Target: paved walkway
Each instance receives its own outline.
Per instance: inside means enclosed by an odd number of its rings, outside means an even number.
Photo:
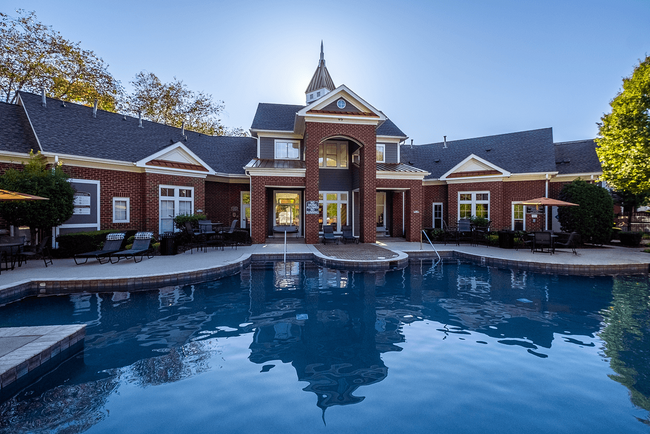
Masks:
[[[0,280],[0,292],[28,283],[60,281],[76,283],[87,287],[95,286],[103,280],[116,280],[149,279],[162,276],[172,276],[182,273],[204,274],[211,270],[246,266],[250,260],[283,260],[284,244],[258,244],[250,246],[241,246],[236,249],[197,251],[171,256],[157,256],[151,259],[146,259],[136,264],[133,260],[101,265],[95,260],[83,265],[75,265],[73,259],[55,259],[54,264],[46,268],[41,260],[33,260],[14,270],[1,271]],[[456,245],[435,245],[436,249],[443,258],[461,258],[474,259],[481,263],[516,267],[524,264],[553,266],[562,272],[562,267],[591,267],[596,270],[592,274],[630,274],[625,267],[633,266],[637,269],[647,273],[650,266],[650,254],[643,252],[641,248],[608,247],[579,249],[579,255],[574,255],[568,250],[561,250],[552,255],[545,253],[532,253],[527,250],[513,250],[482,246]],[[401,259],[407,255],[409,259],[420,258],[437,258],[429,244],[424,244],[388,239],[373,245],[322,245],[290,244],[286,245],[288,257],[293,260],[319,258],[347,261],[351,263],[367,262],[373,264],[395,260],[394,251]],[[166,280],[159,279],[162,287]],[[598,272],[598,268],[610,271]]]

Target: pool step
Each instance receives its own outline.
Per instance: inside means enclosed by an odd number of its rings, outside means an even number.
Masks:
[[[4,395],[8,387],[19,381],[34,379],[68,357],[74,354],[83,347],[86,325],[65,325],[25,327],[0,328],[0,395]]]

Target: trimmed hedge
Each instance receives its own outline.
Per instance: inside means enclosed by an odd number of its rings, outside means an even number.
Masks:
[[[107,234],[122,231],[112,230],[102,230],[96,231],[73,233],[58,236],[57,241],[59,245],[57,256],[62,257],[70,257],[75,254],[88,252],[100,249],[105,241]]]
[[[644,234],[643,232],[620,232],[619,237],[621,245],[632,247],[639,247]]]

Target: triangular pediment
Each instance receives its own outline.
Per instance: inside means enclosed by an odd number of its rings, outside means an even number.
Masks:
[[[471,154],[443,175],[440,179],[468,178],[485,177],[497,177],[510,176],[510,172],[474,154]]]
[[[205,173],[213,173],[212,168],[203,161],[194,153],[181,142],[177,142],[148,157],[137,162],[136,165],[151,170],[194,172]]]
[[[315,101],[298,112],[298,116],[333,117],[345,117],[352,118],[356,117],[363,118],[375,119],[379,121],[383,121],[387,118],[383,114],[344,85],[342,85],[337,88],[323,97]]]

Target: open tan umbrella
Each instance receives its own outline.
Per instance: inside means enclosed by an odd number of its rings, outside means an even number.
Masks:
[[[544,197],[543,197],[533,199],[529,200],[525,200],[518,203],[530,206],[580,206],[577,204],[563,201]]]
[[[49,200],[49,198],[46,198],[25,193],[14,192],[6,190],[0,189],[0,201],[21,201],[44,200]]]

